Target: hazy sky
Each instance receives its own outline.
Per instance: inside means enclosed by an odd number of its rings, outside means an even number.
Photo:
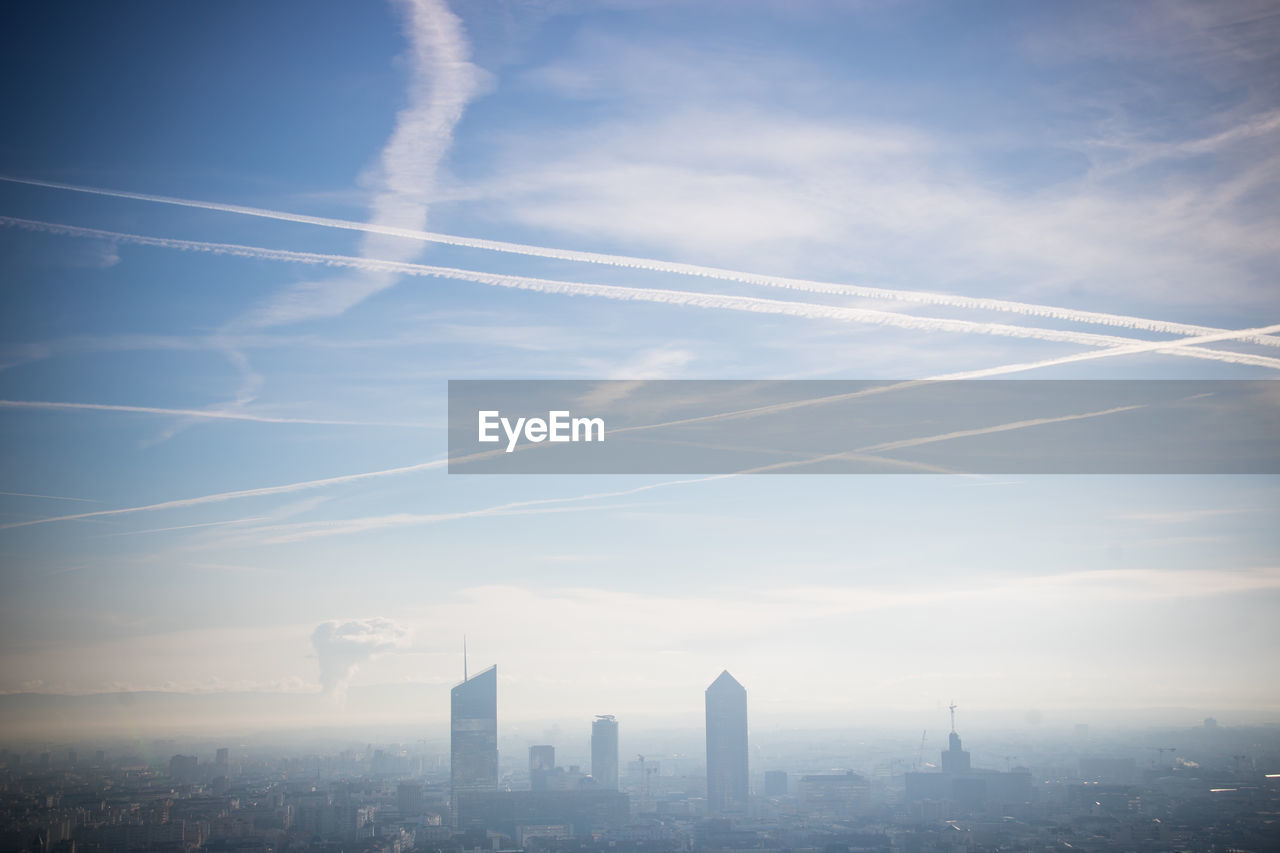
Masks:
[[[547,247],[706,265],[770,276],[1016,301],[1065,311],[814,292],[648,268],[509,252],[27,184],[0,182],[4,310],[0,312],[0,691],[231,690],[326,692],[316,707],[338,721],[346,688],[409,681],[439,686],[439,706],[405,709],[405,718],[445,716],[466,632],[474,669],[498,663],[504,716],[687,713],[725,666],[747,687],[753,709],[937,708],[939,699],[989,709],[1178,706],[1280,713],[1280,489],[1271,477],[754,477],[635,490],[673,477],[464,477],[443,472],[446,380],[466,378],[912,378],[1056,359],[1114,346],[1279,323],[1280,19],[1274,3],[570,2],[397,3],[7,4],[0,32],[0,173],[13,177]],[[1176,351],[1123,354],[1008,374],[1036,378],[1275,378],[1279,343],[1222,340]],[[503,285],[390,271],[382,260],[505,274]],[[699,306],[698,292],[814,305],[762,311]],[[1007,337],[991,323],[1112,336],[1112,342],[1044,333]],[[829,305],[889,311],[878,323],[823,317]],[[531,280],[621,285],[610,297]],[[938,330],[918,317],[973,321],[964,331]],[[1099,326],[1080,311],[1139,317]],[[209,243],[314,253],[303,258]]]

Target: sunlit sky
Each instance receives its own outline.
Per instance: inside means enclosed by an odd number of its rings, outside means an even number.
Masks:
[[[678,477],[450,476],[441,467],[449,378],[905,379],[1049,360],[1113,346],[1280,324],[1280,20],[1272,3],[544,2],[7,4],[0,29],[0,174],[32,183],[0,182],[0,400],[0,692],[236,691],[314,694],[317,719],[348,720],[345,693],[405,682],[438,690],[438,703],[403,709],[405,719],[442,719],[466,633],[473,669],[497,663],[505,718],[690,713],[723,667],[747,687],[754,714],[938,708],[940,699],[988,710],[1179,707],[1202,713],[1280,714],[1280,492],[1273,477],[1120,477],[752,476],[592,498]],[[1022,370],[1009,378],[1276,378],[1276,339],[1220,341]],[[292,213],[365,225],[710,266],[768,276],[1013,301],[1067,311],[832,293],[412,239],[296,221]],[[817,307],[765,312],[698,306],[696,295],[654,302],[653,289],[749,296]],[[386,260],[506,274],[512,287],[386,271]],[[1111,336],[1111,342],[1004,336],[990,323]],[[625,286],[625,299],[530,285],[528,278]],[[284,212],[276,218],[109,194],[114,191]],[[892,313],[887,324],[822,317],[831,304]],[[972,320],[965,331],[941,331],[911,317]],[[493,508],[538,498],[574,498],[512,512]],[[1140,319],[1099,326],[1083,310]],[[307,264],[257,249],[318,253]]]

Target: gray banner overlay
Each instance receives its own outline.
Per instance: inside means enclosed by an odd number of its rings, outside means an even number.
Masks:
[[[1280,474],[1280,382],[1207,380],[721,381],[454,380],[449,382],[449,473],[467,474],[720,474],[743,473],[820,474],[952,473],[989,474]]]

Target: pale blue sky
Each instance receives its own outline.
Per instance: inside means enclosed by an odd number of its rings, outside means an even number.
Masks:
[[[90,692],[123,689],[320,690],[312,630],[327,620],[352,621],[350,684],[455,681],[462,632],[480,664],[498,662],[509,707],[567,717],[696,709],[706,682],[728,666],[765,709],[933,708],[941,698],[978,708],[1180,707],[1277,713],[1277,487],[1273,478],[1185,477],[756,477],[567,502],[526,514],[475,514],[513,501],[614,492],[664,478],[462,477],[431,469],[231,498],[230,493],[418,465],[444,456],[445,381],[462,378],[912,378],[1069,356],[1091,345],[537,292],[31,230],[0,228],[5,311],[0,312],[0,400],[143,407],[135,412],[9,406],[0,410],[1,691]],[[204,8],[139,2],[68,12],[55,4],[5,9],[0,174],[15,177],[821,281],[993,298],[1231,330],[1278,323],[1280,42],[1274,6],[1263,3],[453,3],[233,3]],[[1,182],[0,216],[154,237],[413,262],[567,281],[730,294],[1150,340],[1179,335],[1030,314],[829,294],[428,243],[222,212]],[[1037,369],[1034,378],[1274,378],[1276,347],[1221,341],[1210,360],[1150,352]],[[219,499],[27,525],[23,522],[211,497]],[[327,699],[316,718],[344,719]]]

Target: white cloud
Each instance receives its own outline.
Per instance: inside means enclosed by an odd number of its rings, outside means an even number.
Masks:
[[[347,688],[360,666],[382,654],[407,646],[410,638],[410,630],[391,619],[376,617],[341,621],[332,620],[319,624],[312,633],[311,639],[318,661],[323,692],[339,705],[345,702]]]

